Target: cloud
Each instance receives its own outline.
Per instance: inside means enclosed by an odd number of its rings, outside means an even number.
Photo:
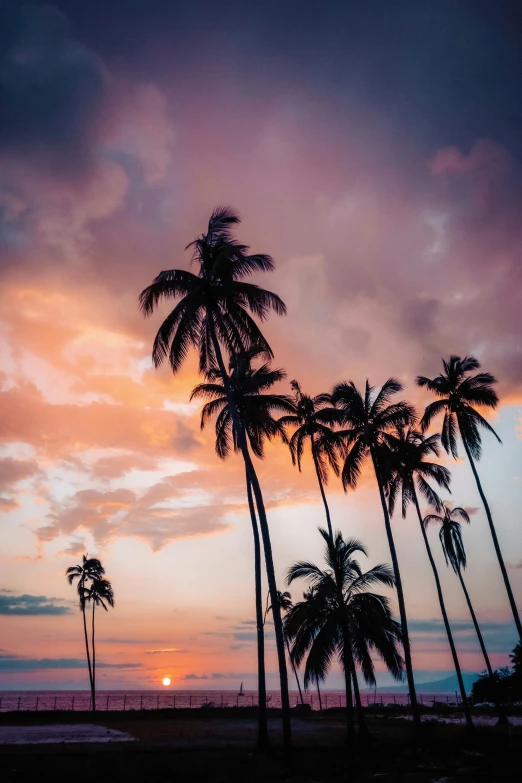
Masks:
[[[44,596],[37,596],[25,594],[19,595],[14,595],[9,591],[0,591],[0,615],[20,616],[65,615],[73,613],[70,607],[63,599],[51,598]]]
[[[513,622],[481,621],[480,627],[488,652],[505,652],[516,645],[516,631]],[[417,644],[425,642],[428,646],[438,642],[447,643],[446,631],[442,620],[434,619],[423,620],[413,619],[408,621],[408,627]],[[451,619],[451,628],[460,648],[475,650],[478,646],[478,641],[472,620]]]
[[[147,649],[146,654],[155,654],[174,653],[172,652],[179,653],[183,653],[187,652],[186,650],[179,648],[163,648],[165,649],[148,650]]]
[[[208,676],[205,674],[200,675],[192,673],[188,673],[190,674],[186,674],[182,677],[179,679],[186,680],[207,680]]]
[[[36,659],[24,658],[20,656],[8,656],[0,655],[0,671],[13,672],[49,670],[85,669],[86,663],[84,659],[66,658],[48,658]],[[141,668],[142,663],[108,663],[101,661],[97,661],[96,666],[103,669],[136,669]]]

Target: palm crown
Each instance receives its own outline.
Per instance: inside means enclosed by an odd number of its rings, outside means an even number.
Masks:
[[[191,346],[199,351],[200,371],[208,369],[216,361],[214,339],[219,340],[231,354],[258,345],[271,355],[271,349],[252,316],[264,320],[272,309],[279,314],[285,314],[287,308],[277,295],[254,284],[245,282],[245,278],[256,272],[272,271],[274,267],[271,257],[264,254],[248,254],[249,248],[235,240],[232,228],[240,222],[239,216],[230,208],[221,207],[214,210],[209,221],[207,232],[187,246],[192,250],[192,262],[198,265],[197,274],[183,270],[162,271],[140,295],[140,307],[145,316],[151,315],[161,300],[174,298],[180,300],[163,322],[156,336],[153,347],[153,362],[158,367],[167,356],[174,372],[179,370]]]
[[[294,642],[292,654],[297,665],[308,655],[305,668],[305,686],[318,678],[323,680],[329,669],[333,656],[337,654],[343,666],[347,660],[353,660],[360,665],[366,682],[374,684],[374,666],[370,651],[375,650],[383,659],[395,678],[402,678],[403,662],[397,647],[401,637],[400,624],[393,620],[390,604],[387,598],[369,591],[374,584],[392,587],[395,583],[393,573],[387,565],[381,564],[364,573],[355,557],[356,553],[367,554],[364,546],[356,539],[344,540],[341,533],[337,532],[332,540],[326,530],[319,530],[325,541],[325,558],[326,568],[322,569],[310,562],[298,562],[289,569],[287,580],[289,584],[297,578],[305,578],[311,589],[302,602],[297,603],[289,610],[285,622],[286,633]],[[344,628],[348,633],[349,653],[345,649]]]
[[[86,600],[93,603],[97,607],[101,606],[108,612],[108,606],[114,607],[114,594],[111,582],[109,580],[102,578],[96,578],[91,584],[87,590]]]
[[[457,575],[461,569],[466,567],[466,555],[461,532],[461,521],[469,524],[470,521],[468,513],[462,508],[458,507],[452,509],[445,503],[442,504],[443,515],[431,514],[427,515],[423,521],[424,525],[435,524],[440,524],[439,536],[446,562],[451,565]]]
[[[484,417],[473,406],[496,408],[498,404],[498,396],[492,387],[496,380],[494,376],[486,372],[471,375],[472,371],[480,368],[480,364],[475,357],[465,357],[451,356],[449,361],[443,360],[444,372],[432,379],[422,376],[417,376],[417,384],[431,391],[440,398],[427,406],[421,421],[421,427],[424,432],[429,426],[433,418],[440,413],[444,413],[441,441],[446,451],[451,453],[454,458],[458,457],[457,438],[459,430],[462,439],[466,442],[473,457],[479,460],[481,455],[481,436],[478,428],[482,427],[493,433],[500,443],[500,438]]]
[[[87,582],[93,582],[102,578],[105,571],[99,559],[94,558],[90,558],[86,555],[83,555],[81,564],[70,567],[66,570],[66,575],[70,585],[78,578],[78,586],[77,586],[80,604],[80,608],[84,608],[88,593]]]
[[[416,417],[414,407],[403,401],[391,403],[391,398],[403,388],[399,382],[390,377],[377,394],[367,380],[364,397],[353,382],[343,382],[337,385],[332,392],[331,399],[341,415],[341,423],[350,427],[337,433],[337,437],[345,443],[346,455],[341,475],[344,487],[356,487],[363,463],[371,451],[379,461],[382,469],[388,450],[387,433],[414,424]]]
[[[263,348],[253,348],[231,356],[229,367],[229,380],[231,393],[239,418],[246,432],[254,454],[259,457],[263,456],[265,439],[271,439],[277,435],[284,437],[283,427],[273,418],[273,413],[292,410],[291,399],[284,395],[264,393],[287,374],[281,369],[272,369],[266,361],[257,368],[252,367],[252,361],[267,354]],[[213,364],[206,372],[207,382],[198,385],[191,394],[191,398],[201,398],[209,400],[203,407],[201,417],[202,429],[211,417],[216,416],[216,451],[223,460],[230,452],[232,446],[236,452],[240,447],[224,386],[222,372]]]
[[[301,463],[306,441],[310,441],[314,461],[321,480],[326,484],[328,477],[328,464],[333,470],[335,475],[339,475],[338,451],[338,442],[331,428],[340,421],[340,413],[331,407],[331,399],[329,394],[321,394],[311,397],[303,393],[298,382],[294,380],[290,383],[294,392],[293,410],[291,414],[283,416],[278,422],[285,427],[297,427],[289,440],[289,445],[293,462],[301,471]]]
[[[394,433],[386,434],[386,439],[391,449],[390,461],[391,467],[391,474],[388,480],[387,487],[390,513],[393,514],[397,499],[400,493],[402,504],[402,516],[405,517],[409,503],[416,503],[416,488],[422,494],[429,504],[439,511],[442,507],[440,499],[426,479],[432,480],[448,491],[451,478],[450,470],[427,459],[430,455],[439,456],[439,434],[426,437],[416,430],[411,428],[404,428]]]

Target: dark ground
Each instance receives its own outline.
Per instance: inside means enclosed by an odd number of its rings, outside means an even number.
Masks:
[[[278,717],[271,718],[270,729],[274,751],[266,758],[252,752],[255,735],[255,715],[246,709],[164,713],[115,713],[83,714],[23,713],[0,716],[0,725],[23,725],[79,723],[95,723],[132,734],[136,742],[101,745],[72,744],[0,746],[0,782],[68,778],[72,781],[154,781],[228,783],[300,781],[304,783],[339,783],[375,781],[410,783],[498,783],[522,783],[522,729],[479,728],[471,738],[462,727],[454,725],[427,724],[421,748],[414,742],[412,724],[400,719],[370,717],[369,723],[373,739],[348,753],[344,747],[343,716],[335,712],[302,716],[293,721],[295,747],[291,771],[285,773],[280,750],[280,729]]]

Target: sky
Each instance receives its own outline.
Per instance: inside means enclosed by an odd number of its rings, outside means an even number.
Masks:
[[[188,243],[202,231],[215,205],[231,205],[241,213],[240,240],[275,258],[276,272],[255,280],[281,295],[289,308],[286,318],[271,317],[264,328],[280,366],[310,394],[328,391],[341,379],[378,386],[392,374],[404,384],[403,396],[422,408],[430,399],[413,383],[417,374],[437,375],[443,356],[474,354],[498,379],[499,409],[488,415],[503,444],[486,434],[479,467],[516,597],[522,601],[522,481],[521,208],[522,204],[521,5],[503,0],[316,1],[272,0],[256,3],[203,0],[68,0],[52,3],[0,1],[0,688],[87,688],[80,613],[63,572],[86,552],[101,558],[115,590],[115,609],[98,617],[99,687],[154,688],[168,675],[174,688],[256,688],[256,665],[252,539],[241,460],[233,455],[225,464],[215,456],[212,429],[199,430],[199,404],[188,400],[198,377],[194,355],[178,375],[151,366],[151,344],[166,308],[144,321],[136,297],[161,269],[189,267]],[[283,444],[272,444],[257,467],[268,508],[278,581],[294,560],[323,558],[319,534],[325,518],[310,461],[299,474]],[[469,560],[465,575],[494,665],[507,665],[516,636],[486,520],[468,463],[442,458],[453,473],[451,502],[469,509],[472,523],[463,531]],[[413,659],[418,682],[445,677],[452,671],[450,655],[417,519],[393,519],[411,632]],[[378,494],[370,471],[364,471],[359,490],[346,493],[333,477],[327,485],[334,527],[366,543],[368,567],[389,559]],[[464,671],[484,669],[458,580],[445,566],[435,530],[430,534]],[[274,641],[268,627],[268,686],[277,686]],[[339,687],[342,678],[334,667],[327,687]],[[290,589],[296,601],[305,586]],[[391,681],[380,669],[380,685]]]

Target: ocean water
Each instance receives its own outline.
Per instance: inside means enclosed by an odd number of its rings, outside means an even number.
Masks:
[[[248,707],[258,705],[257,691],[245,691],[241,697],[237,691],[225,690],[180,690],[172,688],[164,688],[161,690],[97,691],[96,704],[98,711],[138,710],[143,709],[150,710],[179,708]],[[90,709],[90,693],[86,691],[65,691],[25,690],[23,691],[0,691],[0,712],[65,710],[84,711]],[[362,703],[368,706],[376,704],[384,706],[408,704],[408,693],[388,693],[384,692],[361,692]],[[322,709],[346,706],[344,691],[322,691],[321,696]],[[418,698],[424,705],[431,706],[434,702],[457,703],[456,694],[418,694]],[[314,710],[320,710],[319,698],[316,690],[303,693],[304,702]],[[280,707],[280,692],[268,690],[267,699],[269,707]],[[291,706],[296,706],[300,700],[298,691],[290,691]]]

